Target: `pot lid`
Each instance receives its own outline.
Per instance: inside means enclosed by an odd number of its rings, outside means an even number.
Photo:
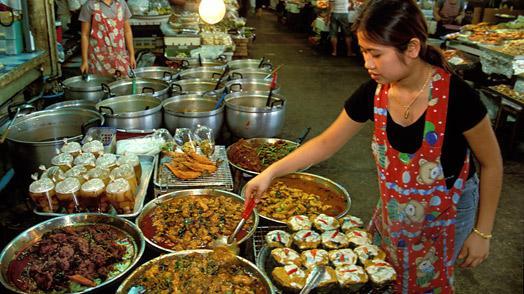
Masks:
[[[75,76],[67,79],[62,82],[65,88],[75,91],[101,91],[102,89],[101,85],[104,83],[108,84],[116,80],[112,77],[101,76],[90,74],[89,75],[79,76]]]

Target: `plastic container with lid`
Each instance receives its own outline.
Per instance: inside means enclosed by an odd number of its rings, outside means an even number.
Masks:
[[[57,212],[59,209],[59,205],[58,200],[55,193],[55,184],[51,179],[47,178],[43,178],[35,181],[29,186],[29,195],[35,204],[38,210],[44,212]]]
[[[67,213],[72,213],[77,211],[79,206],[78,199],[78,195],[80,190],[81,184],[77,177],[70,177],[59,183],[55,185],[55,190],[57,198],[61,207],[65,209]]]

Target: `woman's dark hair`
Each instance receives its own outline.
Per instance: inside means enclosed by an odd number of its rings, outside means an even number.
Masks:
[[[450,67],[439,49],[426,43],[428,37],[426,20],[414,0],[368,0],[364,6],[362,11],[353,25],[353,31],[363,33],[366,38],[375,43],[396,48],[400,52],[404,52],[407,48],[412,38],[417,38],[421,41],[420,58],[432,65],[438,66],[450,71]]]

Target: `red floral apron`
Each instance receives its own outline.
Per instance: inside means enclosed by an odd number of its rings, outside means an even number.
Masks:
[[[109,18],[105,15],[100,7],[101,3],[98,1],[94,3],[94,9],[91,24],[91,31],[89,51],[89,69],[90,73],[107,76],[111,75],[115,75],[115,70],[119,70],[122,73],[127,73],[129,68],[129,60],[125,45],[124,28],[124,16],[122,6],[119,1],[114,0],[117,7],[117,14],[116,18]]]
[[[420,150],[413,154],[401,153],[393,148],[388,140],[386,132],[388,96],[389,85],[377,85],[374,101],[374,133],[372,147],[376,162],[381,196],[369,228],[374,236],[374,243],[382,247],[388,254],[388,259],[397,271],[396,293],[453,293],[453,264],[456,205],[460,198],[469,170],[469,149],[466,156],[463,167],[452,188],[448,190],[444,177],[440,159],[445,130],[449,90],[450,75],[441,68],[435,68],[432,78],[432,84],[426,116],[423,140]]]

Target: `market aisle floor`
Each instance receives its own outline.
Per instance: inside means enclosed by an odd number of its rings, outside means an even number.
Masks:
[[[341,111],[345,100],[368,76],[361,66],[362,62],[355,58],[334,57],[321,55],[307,44],[307,35],[295,33],[277,23],[276,16],[265,10],[262,17],[249,17],[248,25],[256,27],[257,38],[249,56],[259,58],[263,56],[270,58],[274,65],[285,64],[279,72],[279,82],[282,87],[282,94],[288,99],[286,121],[282,138],[294,139],[300,136],[306,127],[313,127],[309,138],[318,134],[330,124]],[[515,162],[505,162],[504,187],[495,227],[490,258],[475,270],[458,270],[456,277],[456,285],[457,293],[477,293],[481,290],[485,293],[523,293],[523,258],[524,230],[523,226],[524,200],[524,164]],[[351,213],[368,221],[377,200],[378,190],[375,169],[371,154],[370,143],[372,124],[368,123],[364,129],[348,144],[332,158],[307,171],[327,177],[343,185],[349,192],[353,200]]]

